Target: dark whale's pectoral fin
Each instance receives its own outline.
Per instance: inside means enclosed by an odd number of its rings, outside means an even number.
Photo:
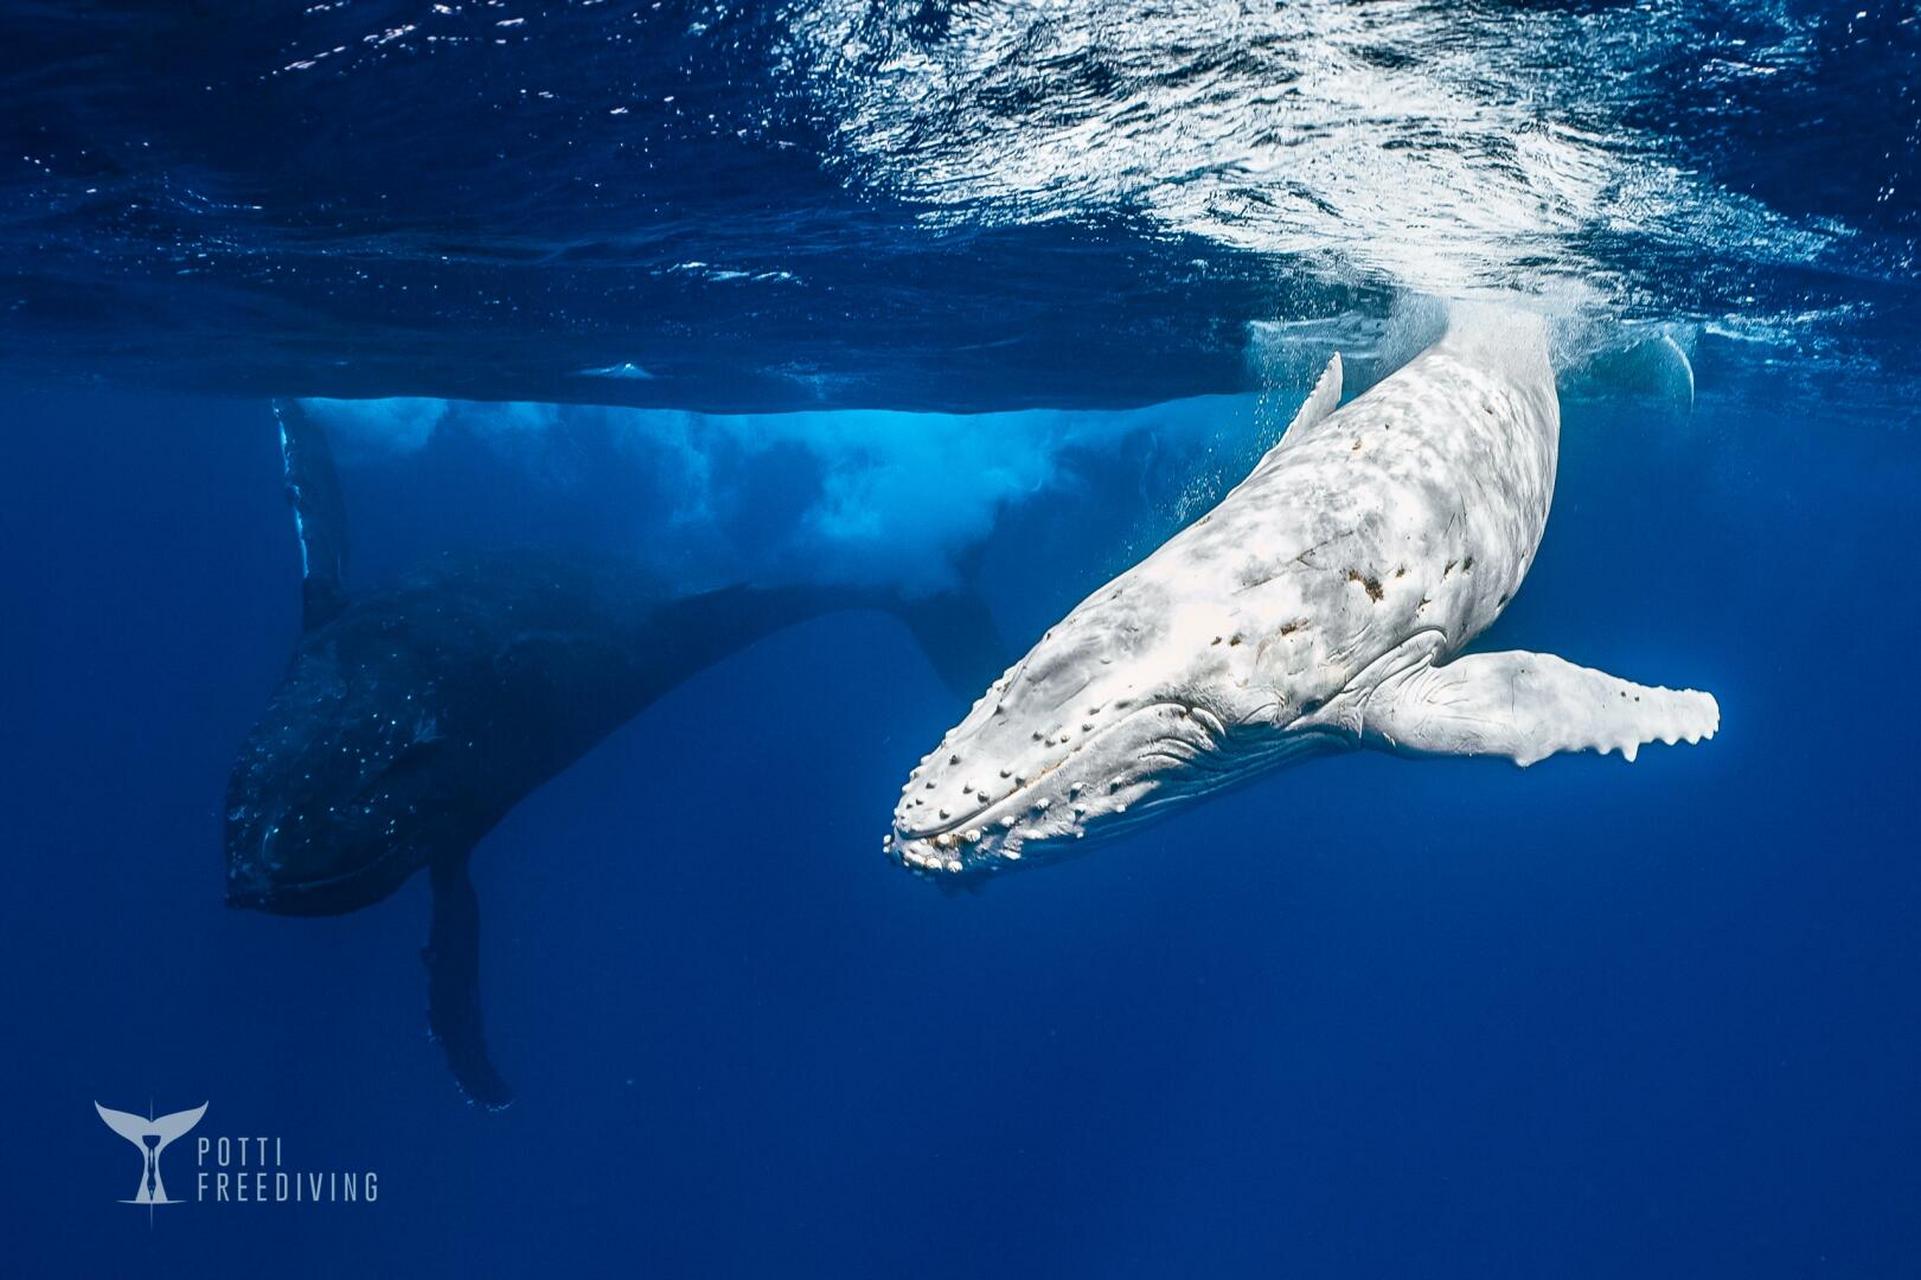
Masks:
[[[280,399],[273,402],[282,447],[284,478],[288,499],[293,508],[302,557],[304,624],[309,630],[322,625],[338,614],[345,602],[344,587],[348,549],[344,502],[327,435],[296,400]]]
[[[983,599],[968,591],[953,591],[913,600],[899,599],[890,606],[911,631],[943,682],[955,693],[971,701],[1008,665],[1008,650]]]
[[[429,866],[433,908],[429,940],[421,955],[429,975],[429,1025],[432,1036],[442,1046],[455,1079],[469,1100],[489,1110],[503,1109],[513,1101],[511,1090],[495,1069],[486,1048],[479,994],[479,916],[477,900],[464,855],[437,859]]]
[[[1559,752],[1617,751],[1633,762],[1641,745],[1655,741],[1692,743],[1714,735],[1719,725],[1719,706],[1709,693],[1642,686],[1547,655],[1517,651],[1464,656],[1442,666],[1420,663],[1387,679],[1366,697],[1362,711],[1362,731],[1370,745],[1415,755],[1504,755],[1524,767]]]

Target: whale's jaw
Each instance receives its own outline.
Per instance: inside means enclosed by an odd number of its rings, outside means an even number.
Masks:
[[[394,839],[376,843],[342,841],[341,851],[353,845],[365,845],[366,853],[352,856],[334,850],[334,869],[324,870],[314,862],[312,849],[302,849],[293,817],[285,813],[229,817],[226,836],[227,870],[226,905],[275,915],[314,916],[350,913],[389,897],[428,860],[408,840]],[[314,844],[328,850],[324,836]]]
[[[951,875],[1004,871],[1066,856],[1246,775],[1283,729],[1278,700],[1265,695],[1230,658],[1251,652],[1217,638],[1238,633],[1226,611],[1207,605],[1196,608],[1137,568],[1083,602],[980,698],[962,721],[912,771],[900,795],[885,848],[890,856],[913,871]]]
[[[1334,739],[1314,730],[1295,731],[1269,723],[1234,723],[1211,698],[1165,696],[1127,706],[1105,726],[1083,721],[1076,739],[1041,736],[1038,746],[1055,754],[1036,769],[1028,752],[998,758],[966,722],[910,775],[895,810],[892,829],[882,842],[886,854],[907,869],[932,876],[980,876],[1060,860],[1234,785],[1288,759],[1328,749]],[[998,785],[977,786],[975,776],[990,778]]]
[[[1157,722],[1179,718],[1169,704],[1130,709],[1123,719],[1073,740],[1056,738],[1049,730],[1030,731],[1052,758],[1025,752],[996,755],[974,735],[954,734],[912,774],[903,789],[886,846],[891,855],[910,869],[933,873],[993,872],[1017,865],[1045,845],[1052,851],[1102,830],[1161,788],[1165,778],[1141,766],[1164,727]],[[1179,749],[1170,738],[1162,749],[1170,754]],[[989,780],[981,784],[971,779],[977,772]]]

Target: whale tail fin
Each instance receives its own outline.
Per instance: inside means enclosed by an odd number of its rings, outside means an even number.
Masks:
[[[296,399],[279,398],[272,405],[279,426],[286,494],[293,510],[302,559],[303,620],[308,630],[325,624],[344,608],[348,549],[344,501],[327,436]]]

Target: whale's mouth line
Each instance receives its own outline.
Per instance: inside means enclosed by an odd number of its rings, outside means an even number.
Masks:
[[[940,820],[930,826],[910,828],[896,824],[896,834],[905,840],[932,841],[943,835],[958,834],[966,829],[997,825],[1006,814],[997,811],[1005,809],[1010,813],[1016,813],[1029,807],[1030,797],[1045,774],[1041,774],[1024,787],[993,803],[958,819]],[[1046,772],[1051,773],[1060,766],[1056,764]]]
[[[1093,745],[1138,717],[1170,709],[1191,717],[1196,708],[1175,699],[1161,699],[1129,710],[1127,715],[1103,725],[1074,744],[1067,753],[1038,772],[1017,790],[964,816],[937,821],[930,825],[910,828],[897,821],[894,829],[897,838],[912,841],[933,841],[944,835],[957,835],[970,828],[1002,827],[1004,818],[1018,815],[1031,807],[1033,795],[1046,778],[1068,764]],[[1159,739],[1142,745],[1137,755],[1143,758],[1163,759],[1165,754],[1154,751]]]
[[[394,869],[407,863],[413,845],[402,841],[387,841],[374,859],[333,874],[290,880],[275,878],[267,859],[268,848],[279,833],[278,822],[268,825],[256,843],[252,862],[229,867],[227,899],[230,905],[255,908],[278,914],[336,914],[352,908],[327,906],[329,895],[366,885],[379,886],[391,880]]]
[[[1339,749],[1348,742],[1343,735],[1321,727],[1241,737],[1244,721],[1231,726],[1204,705],[1162,698],[1102,727],[1101,734],[1127,724],[1134,715],[1175,712],[1178,724],[1140,743],[1093,800],[1083,801],[1080,787],[1055,798],[1071,809],[1067,814],[1034,796],[1045,772],[1013,794],[964,816],[911,832],[896,824],[882,844],[892,858],[919,873],[965,874],[999,870],[1022,859],[1037,844],[1050,847],[1089,835],[1086,822],[1098,816],[1101,831],[1111,834],[1136,827],[1172,805],[1214,794],[1240,784],[1273,764]],[[1094,732],[1047,769],[1048,774],[1066,764],[1101,735]]]

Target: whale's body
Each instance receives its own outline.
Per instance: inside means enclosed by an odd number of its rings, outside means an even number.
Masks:
[[[290,916],[353,912],[384,899],[422,869],[430,875],[434,915],[424,959],[430,978],[429,1023],[465,1093],[484,1106],[503,1106],[511,1096],[485,1050],[478,990],[479,908],[467,867],[474,846],[518,803],[682,681],[777,630],[838,609],[877,608],[894,612],[913,629],[940,674],[957,687],[975,687],[1001,649],[983,607],[971,596],[945,594],[909,601],[892,592],[824,586],[732,586],[694,595],[673,591],[631,558],[523,553],[441,557],[383,589],[351,594],[344,587],[347,547],[344,507],[326,436],[293,402],[278,405],[288,491],[302,550],[305,625],[285,674],[235,760],[227,795],[225,838],[229,904]]]
[[[735,586],[692,595],[675,594],[633,560],[511,553],[437,556],[386,588],[342,599],[337,611],[305,628],[285,673],[234,763],[227,800],[228,898],[233,904],[289,915],[341,914],[381,901],[422,868],[462,858],[521,801],[690,676],[784,627],[867,602],[854,593],[811,588]]]
[[[1711,736],[1719,711],[1709,695],[1638,686],[1543,654],[1461,654],[1510,602],[1530,567],[1547,521],[1556,471],[1560,411],[1542,323],[1530,317],[1485,316],[1453,327],[1444,339],[1343,408],[1338,355],[1283,437],[1217,507],[1081,603],[995,684],[908,779],[887,845],[906,866],[933,872],[991,871],[1061,851],[1304,755],[1368,745],[1416,754],[1505,755],[1524,765],[1557,751],[1619,749],[1630,760],[1642,742]]]

